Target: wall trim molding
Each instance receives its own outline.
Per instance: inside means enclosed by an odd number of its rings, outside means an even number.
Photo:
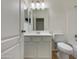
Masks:
[[[10,36],[2,38],[1,37],[1,42],[6,39],[10,39],[18,36],[20,35],[18,34]]]
[[[20,37],[17,35],[17,36],[3,40],[1,42],[1,47],[2,45],[1,50],[2,48],[1,52],[3,52],[10,48],[18,43],[20,42],[18,42]]]
[[[18,43],[13,46],[9,48],[3,52],[2,51],[2,55],[3,55],[8,52],[15,48],[16,47],[20,45]]]

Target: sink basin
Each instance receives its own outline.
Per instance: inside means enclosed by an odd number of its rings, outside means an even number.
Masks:
[[[24,36],[52,36],[52,34],[50,32],[46,31],[34,31],[27,33],[25,31]]]
[[[36,34],[40,34],[40,32],[36,32]]]

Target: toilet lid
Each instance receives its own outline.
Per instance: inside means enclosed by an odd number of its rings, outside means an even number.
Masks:
[[[68,51],[72,51],[72,47],[65,43],[61,42],[60,42],[56,45],[59,45],[57,46]]]

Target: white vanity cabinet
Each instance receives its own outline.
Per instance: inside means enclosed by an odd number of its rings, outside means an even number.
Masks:
[[[28,58],[35,59],[51,59],[51,55],[52,47],[52,40],[51,42],[52,38],[53,37],[49,37],[45,36],[47,37],[41,36],[43,37],[38,36],[34,37],[36,36],[30,37],[32,36],[29,37],[25,36],[24,39],[25,37],[24,41],[25,39],[24,44],[24,55],[25,59],[30,59]]]

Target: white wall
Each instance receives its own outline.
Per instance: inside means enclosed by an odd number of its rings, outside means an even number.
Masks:
[[[77,35],[77,7],[75,7],[76,3],[76,0],[74,1],[70,0],[73,2],[66,4],[69,6],[67,10],[66,8],[66,14],[65,12],[66,16],[66,34],[68,38],[68,42],[70,42],[74,47],[76,45],[75,36],[76,33]],[[68,2],[68,1],[67,0],[67,2]],[[69,0],[69,2],[70,2],[70,1]]]
[[[62,1],[60,0],[61,1],[57,0],[50,0],[48,1],[49,7],[49,17],[50,15],[49,19],[50,17],[49,22],[49,31],[53,33],[56,32],[65,32],[66,26],[66,21],[65,12],[63,6],[63,0]]]

